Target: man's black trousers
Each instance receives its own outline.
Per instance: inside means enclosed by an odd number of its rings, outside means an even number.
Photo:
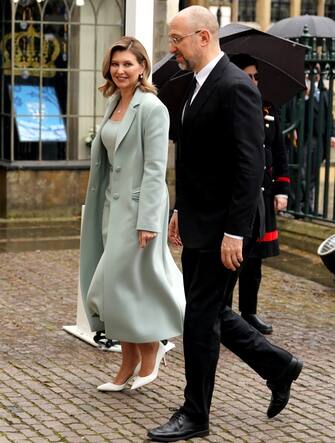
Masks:
[[[182,254],[182,262],[185,292],[186,296],[186,307],[183,338],[184,344],[185,370],[186,380],[184,412],[199,423],[208,423],[209,414],[220,347],[220,342],[239,357],[260,375],[264,380],[274,380],[283,374],[292,357],[290,353],[272,344],[260,333],[227,306],[226,301],[230,297],[239,274],[225,269],[221,261],[220,250],[205,250],[184,248]]]

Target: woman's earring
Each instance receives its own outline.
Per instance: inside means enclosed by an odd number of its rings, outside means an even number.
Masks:
[[[143,79],[143,74],[140,74],[139,76],[139,80],[142,81]]]

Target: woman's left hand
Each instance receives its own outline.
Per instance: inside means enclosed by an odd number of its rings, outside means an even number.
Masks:
[[[138,233],[139,244],[140,248],[142,248],[146,247],[148,243],[156,237],[157,237],[157,233],[151,231],[147,231],[139,230]]]

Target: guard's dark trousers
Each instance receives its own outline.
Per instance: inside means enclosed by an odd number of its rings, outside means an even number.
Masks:
[[[262,277],[262,258],[258,257],[249,257],[243,267],[242,271],[239,275],[239,311],[248,314],[256,314],[257,312],[258,293]]]

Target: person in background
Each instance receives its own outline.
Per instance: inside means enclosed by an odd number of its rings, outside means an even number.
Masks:
[[[92,146],[90,174],[86,197],[80,248],[80,283],[87,314],[92,331],[105,330],[106,338],[120,340],[122,351],[122,364],[114,379],[98,387],[102,391],[120,391],[126,388],[128,382],[132,382],[131,389],[136,389],[151,382],[157,377],[160,363],[166,351],[161,341],[182,334],[185,301],[181,274],[173,260],[167,244],[168,220],[168,193],[165,181],[168,147],[169,116],[166,108],[156,96],[156,88],[149,82],[150,62],[144,46],[133,37],[124,36],[106,51],[102,71],[105,82],[99,89],[109,99],[106,112]]]
[[[334,125],[333,118],[331,119],[332,125],[328,135],[327,132],[327,122],[329,110],[329,105],[328,90],[321,77],[321,67],[318,62],[314,65],[310,66],[309,72],[306,76],[305,107],[305,122],[304,127],[305,131],[304,138],[304,161],[301,180],[302,192],[301,211],[306,214],[314,214],[316,186],[319,186],[318,179],[320,168],[326,157],[327,135],[330,136],[330,146],[335,147],[335,139],[333,136],[334,131],[333,126]],[[308,163],[310,171],[308,175]]]
[[[221,343],[238,356],[265,380],[272,394],[267,414],[270,419],[280,413],[289,401],[291,385],[301,372],[303,362],[285,350],[272,344],[259,332],[228,306],[229,298],[238,278],[238,270],[254,244],[260,227],[256,218],[264,172],[264,122],[260,93],[248,76],[232,63],[220,49],[218,24],[215,16],[206,8],[199,6],[190,6],[179,12],[169,23],[168,30],[170,49],[180,67],[194,72],[194,78],[181,103],[176,159],[176,198],[175,209],[169,225],[169,239],[175,245],[182,245],[182,263],[186,303],[183,338],[186,382],[183,404],[166,423],[148,432],[148,438],[154,441],[165,442],[184,440],[209,435],[209,416]]]
[[[280,126],[278,112],[271,103],[263,101],[263,112],[265,137],[264,142],[265,161],[263,185],[262,186],[265,210],[265,233],[259,238],[252,253],[244,262],[239,277],[239,308],[242,317],[263,334],[271,334],[273,330],[272,325],[266,323],[257,315],[258,295],[262,277],[262,260],[267,257],[279,255],[278,232],[276,222],[276,213],[285,210],[287,206],[290,182],[287,154]],[[245,72],[258,88],[259,75],[257,61],[247,54],[238,54],[230,58],[232,62]]]

